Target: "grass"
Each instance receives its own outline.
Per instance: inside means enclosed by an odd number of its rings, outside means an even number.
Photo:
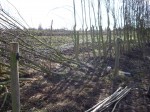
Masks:
[[[54,47],[66,44],[74,42],[74,40],[72,36],[38,36],[38,40],[39,39],[43,41],[48,44],[50,44],[51,41],[51,45]],[[82,35],[81,34],[79,38],[80,42],[81,44],[83,40]],[[91,42],[91,37],[92,36],[88,35],[88,42]],[[95,42],[98,42],[97,39],[96,35],[95,38]],[[106,35],[104,35],[104,39],[106,40]],[[84,37],[84,40],[86,40],[86,37]]]
[[[48,44],[52,44],[50,45],[54,47],[58,46],[69,43],[73,42],[73,41],[72,37],[66,36],[50,36],[52,37],[48,36],[39,36],[38,38]]]

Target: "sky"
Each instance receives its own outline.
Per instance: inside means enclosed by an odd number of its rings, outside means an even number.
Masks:
[[[57,29],[58,28],[63,28],[72,29],[74,25],[73,5],[73,0],[0,0],[0,3],[3,8],[11,15],[15,17],[17,20],[22,21],[17,12],[15,9],[16,8],[29,26],[29,27],[34,28],[38,28],[39,24],[40,25],[44,28],[50,28],[52,19],[53,21],[53,28]],[[77,27],[80,28],[82,27],[82,14],[80,0],[75,0],[77,16]],[[105,21],[106,19],[106,13],[103,13],[102,15],[104,19]],[[98,1],[96,0],[92,0],[94,4],[96,6],[98,5],[93,1]],[[92,24],[96,24],[94,22],[94,20]],[[102,25],[105,26],[106,26],[106,24]],[[14,5],[15,7],[15,8],[13,7]],[[88,0],[84,0],[86,1]],[[105,12],[104,10],[103,12]]]

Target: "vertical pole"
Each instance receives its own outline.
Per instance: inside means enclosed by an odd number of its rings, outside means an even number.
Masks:
[[[76,38],[75,41],[75,56],[76,60],[79,60],[79,32],[77,32],[77,34],[75,38]]]
[[[18,61],[19,45],[17,42],[11,42],[10,45],[10,61],[11,71],[10,75],[11,79],[11,89],[12,105],[12,112],[20,112],[20,97],[19,82],[19,76]]]
[[[117,80],[117,75],[119,75],[119,66],[120,52],[120,47],[121,39],[117,37],[116,41],[115,42],[115,64],[114,68],[113,81],[112,88],[113,92],[116,88],[115,89],[116,85],[115,87]]]
[[[120,52],[120,40],[121,42],[120,38],[117,38],[115,48],[115,62],[114,75],[117,75],[118,73],[119,68],[119,64]]]
[[[0,75],[2,72],[2,65],[0,65]],[[0,58],[0,62],[2,62],[1,56]]]

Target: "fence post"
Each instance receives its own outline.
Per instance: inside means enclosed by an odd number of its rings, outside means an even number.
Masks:
[[[118,73],[119,68],[119,64],[120,52],[120,45],[121,39],[119,38],[117,38],[115,46],[115,64],[114,71],[114,75],[117,75]]]
[[[18,56],[19,52],[19,44],[16,42],[11,42],[10,45],[10,61],[11,71],[10,75],[11,81],[11,89],[12,105],[12,112],[20,112],[20,97],[19,82],[19,73],[18,62],[19,54]]]

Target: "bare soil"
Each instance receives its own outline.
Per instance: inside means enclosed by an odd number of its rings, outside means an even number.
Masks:
[[[22,112],[35,112],[33,111],[42,112],[83,112],[88,109],[94,105],[99,101],[105,98],[110,95],[120,86],[121,82],[115,82],[109,78],[109,74],[105,73],[102,77],[103,67],[108,66],[114,67],[114,58],[108,58],[107,61],[100,62],[102,61],[98,57],[94,59],[92,58],[87,61],[94,65],[96,69],[88,69],[82,68],[77,70],[73,70],[69,71],[66,75],[52,75],[48,74],[36,73],[27,74],[23,77],[31,78],[35,78],[36,81],[25,82],[21,83],[21,106]],[[131,73],[132,75],[130,79],[130,83],[125,84],[133,89],[131,91],[124,99],[121,100],[116,109],[115,112],[150,112],[150,98],[147,97],[147,91],[150,84],[150,60],[144,57],[143,56],[143,50],[135,49],[130,52],[121,55],[120,62],[120,70],[126,71]],[[11,105],[10,96],[9,96],[6,102],[4,108],[0,111],[5,112],[11,109]],[[109,112],[113,109],[113,105],[104,111]],[[3,100],[4,99],[0,98],[0,105]],[[150,54],[150,50],[145,52]],[[99,67],[97,66],[102,65]]]

